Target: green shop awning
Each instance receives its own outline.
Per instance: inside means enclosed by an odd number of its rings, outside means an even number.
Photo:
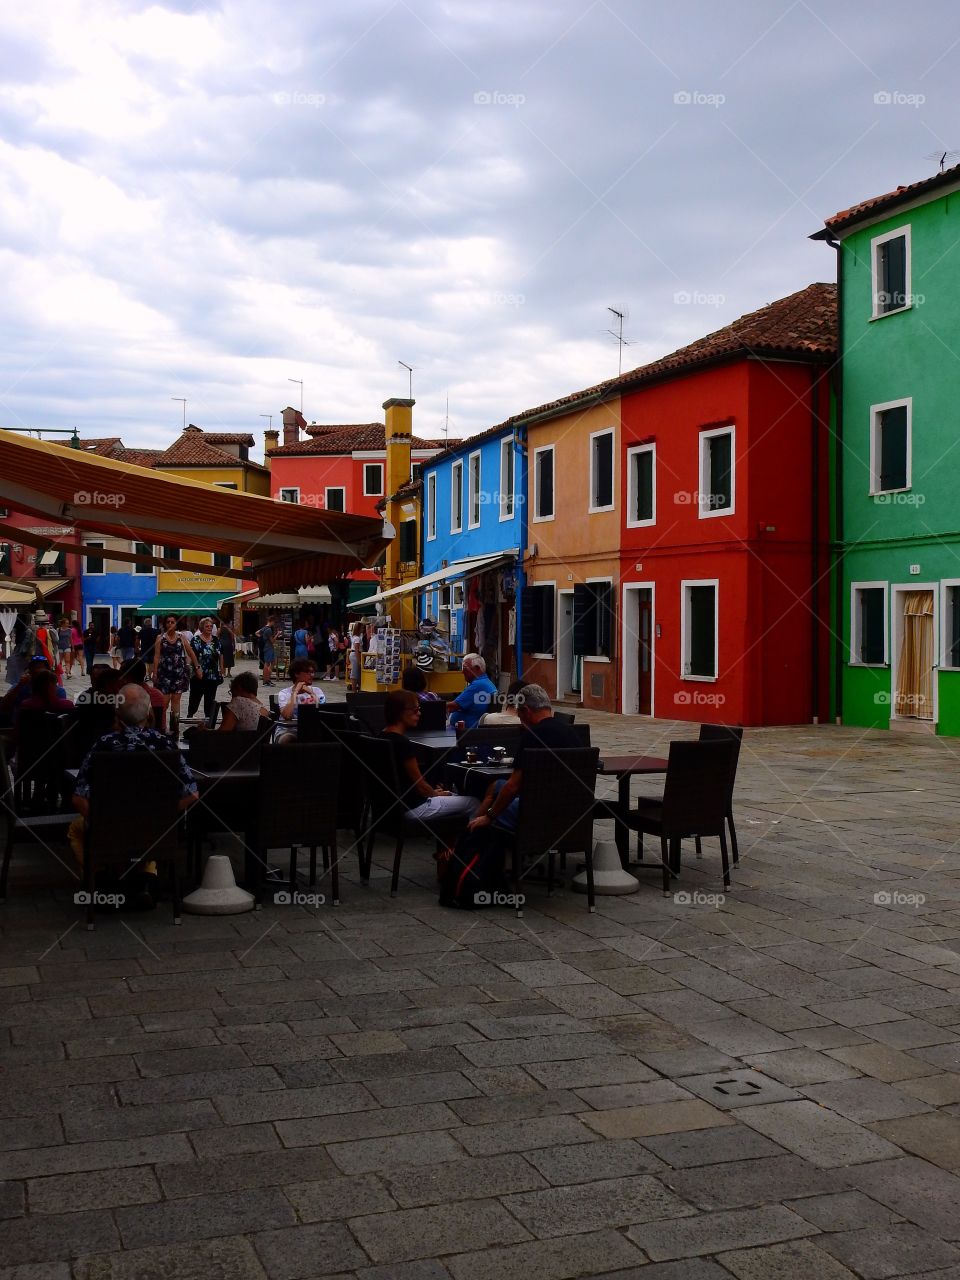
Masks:
[[[149,599],[137,605],[137,612],[144,614],[155,614],[163,612],[180,615],[187,615],[217,612],[222,601],[229,597],[223,592],[187,592],[161,592]]]

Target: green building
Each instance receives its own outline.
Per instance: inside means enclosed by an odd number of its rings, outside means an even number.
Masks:
[[[835,215],[816,236],[835,247],[838,257],[840,359],[835,427],[834,478],[835,698],[843,723],[942,734],[960,734],[960,392],[960,169],[959,165],[936,176],[864,202]]]

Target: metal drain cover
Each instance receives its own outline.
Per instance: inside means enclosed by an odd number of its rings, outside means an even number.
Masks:
[[[798,1092],[758,1072],[744,1068],[725,1072],[681,1078],[676,1083],[720,1109],[727,1110],[752,1105],[792,1100],[802,1098]]]

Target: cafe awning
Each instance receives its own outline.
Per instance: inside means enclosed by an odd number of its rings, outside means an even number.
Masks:
[[[455,562],[441,569],[419,578],[352,602],[358,606],[372,604],[453,582],[482,573],[514,561],[518,553],[517,549]]]
[[[170,545],[237,556],[250,563],[249,574],[264,592],[296,590],[302,583],[323,583],[376,562],[395,532],[392,526],[378,518],[324,510],[225,489],[0,430],[0,505],[42,516],[74,528],[158,546]]]
[[[147,615],[169,612],[170,614],[185,615],[208,613],[215,613],[228,597],[221,591],[201,591],[161,592],[151,598],[136,605],[138,612]]]
[[[35,604],[36,595],[35,588],[29,580],[8,578],[0,580],[0,607],[31,607]]]

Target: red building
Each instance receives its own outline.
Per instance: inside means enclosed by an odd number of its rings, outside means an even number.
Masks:
[[[10,578],[35,589],[43,600],[44,606],[55,622],[62,615],[76,620],[81,618],[81,559],[79,554],[43,545],[48,538],[51,544],[67,537],[73,540],[73,527],[63,524],[57,524],[40,517],[0,509],[0,519],[5,529],[0,536],[0,577]],[[12,593],[11,602],[17,599],[17,593]],[[21,529],[25,538],[16,536]]]
[[[671,355],[617,379],[622,420],[620,623],[620,690],[622,711],[669,718],[762,725],[808,722],[829,715],[829,373],[835,360],[837,320],[835,286],[816,284],[749,315]]]
[[[385,497],[386,451],[384,422],[347,425],[308,424],[299,411],[288,406],[283,412],[283,431],[282,444],[278,432],[265,432],[265,459],[271,470],[271,495],[278,500],[365,515],[382,516],[382,504]],[[417,481],[423,462],[455,442],[428,440],[414,436],[412,440],[411,478]],[[379,581],[374,570],[361,570],[349,576],[362,584]],[[359,598],[355,588],[347,599]],[[358,594],[370,593],[365,586]]]

